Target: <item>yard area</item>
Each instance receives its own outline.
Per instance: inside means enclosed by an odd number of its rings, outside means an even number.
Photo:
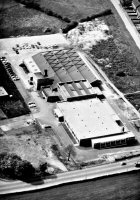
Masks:
[[[52,129],[50,128],[43,130],[36,124],[30,124],[32,125],[24,126],[24,127],[7,131],[1,132],[0,137],[0,153],[6,152],[11,153],[18,155],[21,159],[26,160],[29,162],[36,168],[42,163],[46,163],[46,162],[50,165],[54,167],[55,170],[60,171],[65,171],[67,170],[65,166],[59,161],[57,157],[53,152],[52,148],[51,148],[53,143],[53,145],[55,144],[55,140],[53,138],[55,135]]]

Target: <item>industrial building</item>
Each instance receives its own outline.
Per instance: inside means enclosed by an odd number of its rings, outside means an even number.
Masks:
[[[90,84],[91,84],[97,80],[96,76],[92,73],[80,56],[77,51],[76,52],[73,48],[67,49],[60,48],[58,49],[54,49],[46,50],[46,52],[42,53],[35,54],[35,55],[29,58],[26,58],[23,62],[26,66],[30,73],[29,74],[29,81],[32,81],[36,87],[36,89],[40,89],[41,86],[46,84],[47,85],[51,85],[52,89],[58,88],[57,87],[59,82],[60,83],[71,82],[79,80],[88,80]],[[53,83],[52,85],[52,81],[53,79]]]
[[[57,49],[52,49],[46,50],[46,52],[37,54],[26,60],[24,62],[30,72],[31,76],[35,84],[37,89],[41,89],[42,94],[46,101],[51,102],[57,102],[57,106],[54,110],[54,114],[58,120],[70,134],[74,141],[77,141],[73,144],[77,144],[81,146],[97,148],[106,148],[124,145],[126,145],[130,142],[136,139],[135,138],[134,134],[127,129],[118,116],[109,104],[106,99],[102,92],[100,87],[102,83],[89,68],[82,58],[79,53],[72,48],[68,49],[59,48]]]
[[[53,90],[49,87],[41,87],[41,90],[43,98],[48,102],[55,103],[53,102],[57,102],[61,100],[61,98],[60,94],[56,91],[51,91]]]
[[[63,116],[65,124],[70,131],[73,136],[76,140],[79,145],[81,146],[97,148],[106,148],[124,145],[128,144],[131,141],[135,139],[135,137],[133,133],[128,131],[126,127],[123,124],[118,116],[111,107],[106,100],[102,101],[98,98],[97,97],[91,99],[79,101],[57,103],[57,108]]]
[[[60,49],[50,50],[45,52],[44,56],[46,60],[49,64],[50,68],[54,71],[55,75],[55,79],[59,80],[57,81],[60,82],[68,82],[80,80],[88,80],[91,84],[97,79],[96,77],[87,66],[80,56],[77,51],[76,51],[72,48],[68,48],[70,49]]]

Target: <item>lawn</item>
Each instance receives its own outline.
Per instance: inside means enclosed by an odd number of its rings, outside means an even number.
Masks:
[[[7,38],[11,36],[35,35],[40,35],[44,34],[45,27],[46,28],[51,28],[52,30],[53,31],[48,33],[50,34],[51,33],[58,32],[59,28],[61,27],[62,23],[61,21],[53,17],[47,15],[42,12],[35,9],[28,8],[21,4],[17,3],[13,0],[14,4],[14,6],[10,6],[9,8],[5,8],[10,4],[10,0],[7,0],[3,5],[0,1],[1,10],[0,15],[0,38]]]
[[[73,21],[78,21],[82,18],[93,15],[93,14],[97,14],[109,8],[109,5],[108,0],[74,0],[76,1],[70,0],[56,0],[58,1],[50,0],[39,0],[37,1],[39,5],[40,9],[27,8],[25,5],[18,3],[20,0],[15,1],[13,0],[8,0],[4,1],[4,0],[0,2],[0,11],[1,9],[0,18],[0,38],[4,38],[12,36],[31,35],[51,34],[59,31],[59,30],[67,25],[67,23],[62,20],[57,15],[62,16],[62,18],[68,18],[70,21],[75,20]],[[48,15],[46,14],[45,10],[48,10],[53,12],[57,14],[56,15],[54,18],[52,14]],[[52,30],[48,32],[45,32],[45,28],[49,28]],[[36,2],[35,0],[32,2]],[[43,11],[38,11],[41,10]]]
[[[14,83],[10,78],[4,68],[1,62],[0,63],[0,86],[3,86],[7,93],[13,96],[6,98],[1,98],[0,101],[0,109],[6,114],[8,118],[11,118],[27,114],[31,113],[30,112],[30,111],[25,103],[23,98],[17,89]]]
[[[96,14],[100,12],[104,11],[104,10],[109,8],[108,0],[40,0],[40,3],[41,7],[49,9],[58,14],[64,16],[62,17],[67,17],[71,19],[76,21],[82,19],[80,18],[85,18],[85,17],[93,15],[91,14]]]

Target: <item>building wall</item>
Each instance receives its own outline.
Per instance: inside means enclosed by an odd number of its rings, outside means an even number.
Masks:
[[[94,143],[96,144],[92,143],[92,147],[96,149],[101,149],[114,147],[121,146],[129,145],[135,143],[135,138],[125,138],[127,139],[115,140],[110,142],[110,141],[102,143]]]

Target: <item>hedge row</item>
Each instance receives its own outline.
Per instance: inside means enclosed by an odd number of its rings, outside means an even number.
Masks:
[[[112,14],[112,13],[111,9],[108,9],[104,11],[97,14],[94,14],[90,16],[85,17],[87,18],[80,19],[80,22],[83,22],[90,21],[96,18],[108,15]]]
[[[72,21],[72,22],[68,24],[65,28],[62,29],[62,32],[66,34],[67,33],[71,30],[78,26],[78,22],[76,21]]]

